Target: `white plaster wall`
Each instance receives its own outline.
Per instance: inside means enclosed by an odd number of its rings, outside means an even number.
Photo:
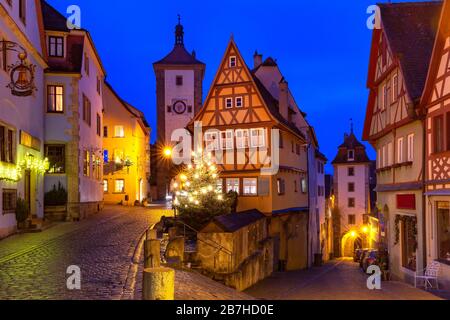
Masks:
[[[356,164],[354,165],[343,165],[335,166],[335,172],[337,169],[337,183],[338,205],[342,218],[342,230],[346,229],[348,220],[347,216],[352,214],[356,215],[356,225],[359,225],[363,223],[363,216],[366,212],[367,209],[366,196],[367,191],[366,184],[368,177],[368,172],[367,165]],[[348,198],[355,198],[355,208],[348,208]],[[355,175],[352,177],[348,177],[348,167],[355,167]],[[348,192],[348,183],[352,182],[355,183],[355,192]]]
[[[97,92],[97,75],[101,78],[103,83],[104,76],[102,71],[97,63],[93,48],[85,36],[84,45],[84,50],[83,57],[86,52],[89,56],[89,76],[85,73],[84,62],[83,58],[82,77],[79,83],[79,93],[80,131],[80,157],[79,161],[80,169],[80,202],[91,202],[102,201],[103,195],[102,179],[98,180],[92,176],[92,160],[90,170],[91,176],[86,178],[83,174],[83,150],[93,151],[103,159],[102,138],[96,134],[96,115],[99,114],[101,118],[101,134],[103,125],[103,102],[102,95]],[[82,120],[83,98],[83,94],[91,101],[91,117],[92,121],[90,127]]]
[[[166,115],[165,119],[166,137],[166,141],[171,141],[172,132],[177,129],[185,128],[188,123],[194,116],[194,70],[165,70],[165,109]],[[174,101],[181,100],[185,101],[187,106],[192,106],[192,112],[190,113],[186,112],[180,115],[174,112],[173,107],[171,113],[167,113],[167,106],[172,106]],[[176,86],[176,76],[183,76],[183,86]]]
[[[23,130],[37,138],[43,142],[43,110],[44,92],[43,88],[44,78],[43,70],[46,66],[40,57],[42,54],[40,44],[39,31],[34,1],[27,1],[27,22],[25,26],[18,18],[18,13],[17,2],[13,1],[13,5],[12,9],[4,0],[0,0],[1,7],[0,30],[0,39],[4,39],[18,43],[27,49],[28,56],[28,62],[36,65],[35,78],[35,83],[37,87],[37,91],[31,96],[27,97],[17,97],[12,95],[10,89],[6,88],[10,81],[9,75],[0,68],[0,123],[15,128],[16,150],[16,161],[20,161],[28,153],[32,153],[36,158],[43,159],[43,145],[41,145],[41,152],[35,151],[23,146],[19,145],[19,138],[20,130]],[[43,218],[43,177],[37,177],[36,174],[32,174],[31,207],[31,213]],[[0,239],[15,231],[16,226],[15,214],[8,214],[4,215],[2,211],[0,215]],[[24,196],[24,188],[23,179],[17,183],[13,183],[4,181],[0,181],[0,191],[3,189],[17,189],[19,198]],[[16,52],[8,52],[8,64],[16,63],[18,61]],[[14,24],[7,23],[9,14],[17,22]],[[28,40],[19,37],[20,32],[23,32]],[[35,47],[34,49],[28,46],[28,41]],[[0,192],[0,203],[2,203],[2,192]]]

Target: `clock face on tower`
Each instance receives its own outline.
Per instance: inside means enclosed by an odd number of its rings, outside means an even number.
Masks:
[[[173,109],[175,113],[180,114],[181,114],[185,113],[187,108],[186,104],[182,101],[176,101],[173,105]]]

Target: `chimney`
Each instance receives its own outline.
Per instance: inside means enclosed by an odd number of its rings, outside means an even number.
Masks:
[[[287,120],[289,120],[289,90],[287,81],[283,78],[282,79],[279,84],[279,92],[280,90],[279,97],[279,111],[282,116]]]
[[[258,68],[262,63],[263,55],[258,53],[259,52],[255,51],[254,56],[254,69]]]

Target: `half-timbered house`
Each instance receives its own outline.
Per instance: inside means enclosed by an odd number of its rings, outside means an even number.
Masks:
[[[424,138],[423,118],[420,113],[419,102],[423,91],[437,27],[441,6],[441,2],[420,2],[416,3],[392,3],[379,5],[381,15],[380,28],[373,31],[367,87],[370,91],[363,138],[371,143],[377,153],[377,194],[381,225],[381,240],[389,249],[391,274],[396,278],[408,280],[414,276],[414,272],[424,267],[424,219],[423,182],[424,178],[423,165]]]
[[[426,137],[427,141],[426,156],[426,188],[425,192],[426,198],[426,259],[428,264],[436,260],[441,263],[440,280],[446,287],[450,287],[450,1],[446,0],[443,6],[439,27],[433,52],[426,84],[422,100],[422,105],[426,114]]]
[[[258,67],[252,71],[248,68],[232,38],[228,45],[203,107],[190,124],[190,130],[195,123],[202,125],[204,151],[212,154],[221,171],[221,187],[226,191],[234,190],[239,193],[238,211],[256,209],[271,217],[270,231],[275,240],[276,266],[289,270],[308,267],[308,254],[308,199],[307,162],[308,139],[296,121],[296,117],[301,114],[300,110],[292,103],[287,81],[281,76],[276,82],[276,94],[268,91],[262,72],[258,78]]]

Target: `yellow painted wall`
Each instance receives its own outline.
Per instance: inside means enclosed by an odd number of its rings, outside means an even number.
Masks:
[[[103,142],[104,150],[108,150],[109,158],[109,164],[105,164],[105,171],[104,178],[108,184],[108,191],[104,193],[104,199],[105,203],[116,204],[122,201],[124,205],[134,205],[134,201],[141,201],[146,198],[150,190],[148,179],[150,174],[150,129],[142,127],[140,118],[128,111],[124,105],[111,90],[108,86],[104,86],[104,105],[105,109],[103,126],[108,127],[108,137],[103,137]],[[109,174],[107,168],[114,161],[117,154],[123,154],[123,159],[128,158],[134,164],[128,168],[124,167],[122,169]],[[115,192],[115,181],[122,178],[125,182],[125,187],[124,192]],[[124,138],[114,137],[115,126],[124,126]],[[124,201],[127,194],[129,198],[128,202]]]

